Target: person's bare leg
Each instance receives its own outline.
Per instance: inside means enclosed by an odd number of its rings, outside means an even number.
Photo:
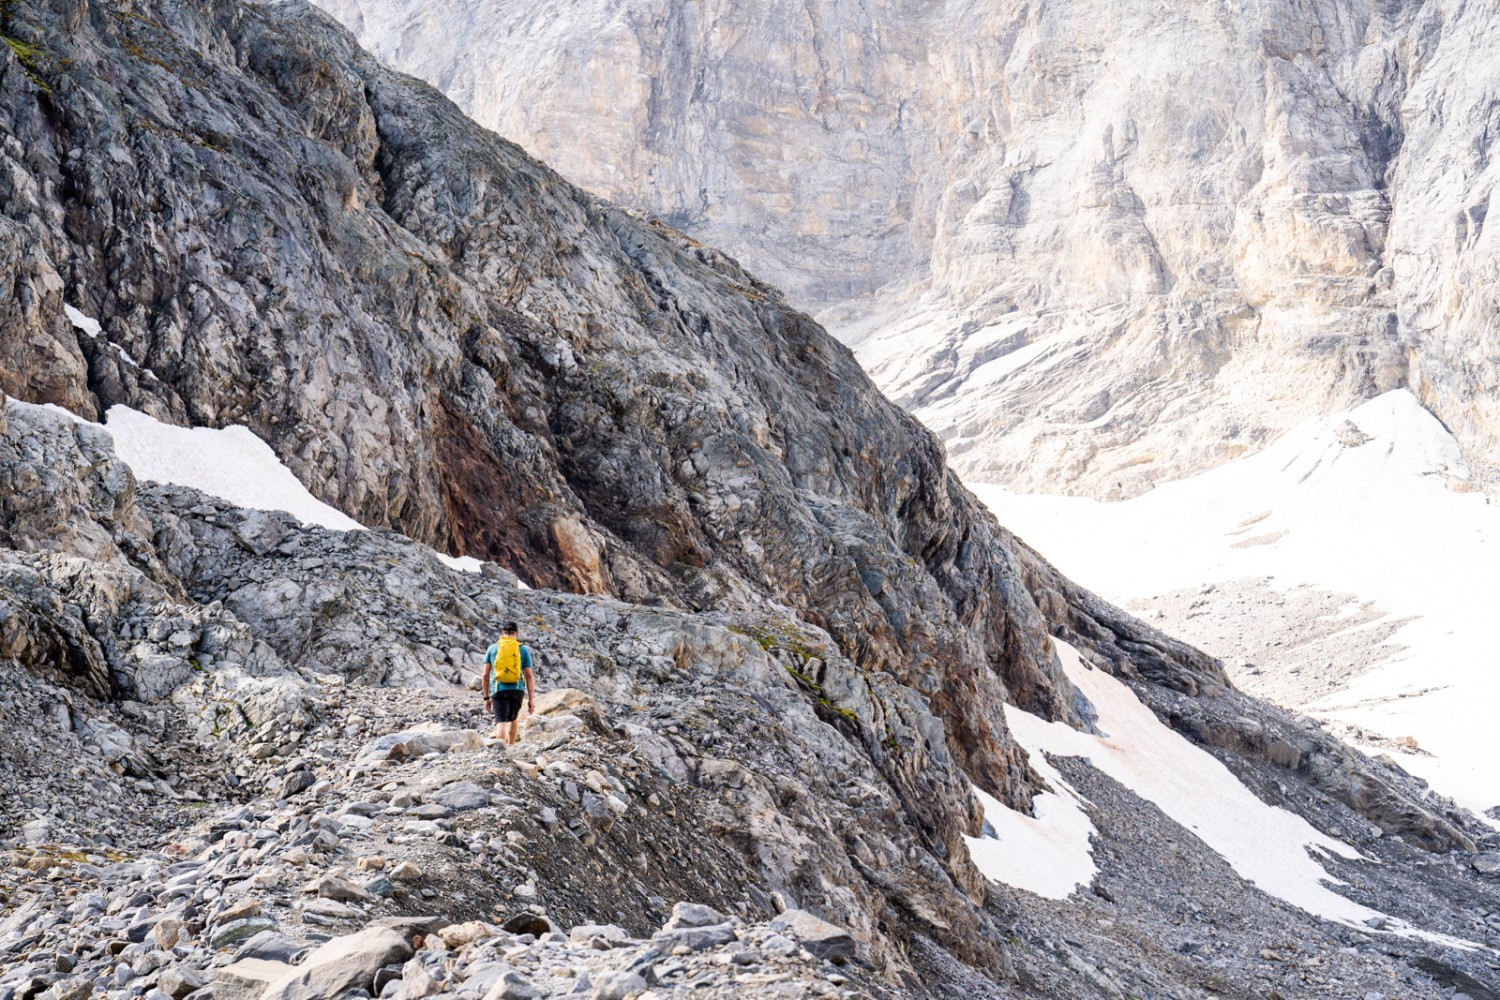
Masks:
[[[519,714],[517,719],[510,722],[508,726],[508,735],[506,741],[508,746],[516,743],[518,739],[518,734]]]

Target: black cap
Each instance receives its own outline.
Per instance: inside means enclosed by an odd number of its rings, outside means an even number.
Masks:
[[[513,633],[518,633],[518,624],[514,621],[507,621],[502,628],[502,633],[508,634]]]

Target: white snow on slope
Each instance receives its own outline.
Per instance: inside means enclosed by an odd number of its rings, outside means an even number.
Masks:
[[[1056,791],[1040,793],[1033,798],[1033,817],[1011,809],[978,788],[973,789],[984,807],[984,815],[991,829],[981,838],[964,837],[975,864],[987,877],[1049,899],[1066,899],[1077,887],[1090,884],[1097,870],[1092,858],[1090,838],[1097,833],[1085,809],[1087,804],[1041,754],[1023,742],[1029,752],[1032,768]],[[1017,717],[1036,718],[1022,711],[1007,709],[1007,720],[1013,723]]]
[[[98,321],[86,315],[71,305],[64,305],[65,314],[72,326],[91,337],[98,337],[102,332],[102,328]]]
[[[1458,447],[1440,424],[1404,389],[1381,395],[1349,413],[1304,424],[1258,454],[1113,505],[1078,498],[1012,495],[1000,488],[971,484],[997,517],[1079,583],[1118,603],[1219,581],[1266,577],[1279,587],[1310,585],[1371,600],[1396,618],[1415,618],[1393,637],[1390,657],[1339,692],[1304,707],[1311,715],[1350,723],[1390,737],[1411,736],[1432,756],[1403,756],[1402,765],[1477,813],[1500,803],[1500,770],[1494,767],[1493,705],[1500,704],[1500,660],[1488,626],[1500,601],[1500,579],[1492,570],[1500,550],[1500,510],[1466,487]]]
[[[139,478],[193,488],[246,508],[285,511],[305,523],[341,531],[364,528],[358,522],[312,496],[263,440],[243,425],[220,429],[179,427],[162,423],[144,413],[118,404],[107,411],[105,425],[114,440],[116,452]]]
[[[1042,755],[1082,757],[1201,839],[1240,875],[1263,891],[1316,916],[1367,930],[1366,920],[1384,919],[1388,931],[1470,949],[1474,944],[1424,932],[1343,897],[1328,886],[1339,884],[1308,851],[1354,859],[1362,857],[1356,849],[1317,830],[1298,815],[1262,802],[1220,762],[1159,721],[1125,684],[1101,671],[1088,668],[1070,645],[1055,639],[1066,674],[1098,711],[1098,737],[1007,706],[1007,724],[1034,764],[1060,795],[1039,797],[1048,805],[1031,821],[984,796],[985,815],[1000,837],[968,841],[976,863],[987,876],[1051,898],[1065,898],[1074,886],[1091,881],[1094,867],[1089,856],[1088,830],[1078,837],[1080,816],[1050,800],[1069,800],[1076,810],[1079,798]],[[1049,864],[1065,868],[1068,874],[1048,884],[1046,874],[1025,869]]]
[[[193,488],[246,508],[285,511],[305,523],[340,531],[359,530],[365,526],[312,496],[263,440],[243,425],[221,429],[185,428],[165,424],[129,407],[117,405],[107,410],[105,427],[114,439],[116,452],[138,478]],[[482,562],[472,557],[455,558],[442,553],[434,553],[451,567],[470,572],[478,572]]]

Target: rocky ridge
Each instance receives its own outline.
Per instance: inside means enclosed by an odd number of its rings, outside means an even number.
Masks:
[[[941,435],[964,476],[1028,491],[1127,496],[1255,449],[1292,425],[1406,385],[1461,439],[1475,465],[1493,466],[1497,241],[1486,221],[1496,186],[1494,75],[1472,70],[1500,54],[1500,15],[1483,4],[1322,0],[1184,8],[1127,0],[1044,7],[1020,2],[805,4],[578,3],[556,18],[511,0],[444,8],[407,0],[325,0],[374,53],[442,88],[474,117],[557,164],[567,176],[734,253],[838,329],[884,389]]]
[[[346,995],[494,997],[670,995],[1045,996],[1058,994],[1198,996],[1196,982],[1247,997],[1271,983],[1286,995],[1447,997],[1442,982],[1484,985],[1495,973],[1480,955],[1333,926],[1278,907],[1159,813],[1081,764],[1063,764],[1096,806],[1101,874],[1090,889],[1059,905],[992,883],[971,897],[910,823],[896,786],[871,762],[886,753],[932,782],[967,786],[935,719],[889,676],[857,673],[807,624],[649,608],[583,595],[518,589],[506,572],[458,573],[424,547],[389,532],[332,532],[174,487],[137,484],[96,429],[60,414],[10,403],[0,433],[7,471],[23,452],[41,469],[74,470],[5,518],[0,623],[6,641],[3,729],[7,762],[0,828],[7,840],[0,995],[134,998]],[[1319,782],[1320,731],[1224,688],[1189,693],[1137,680],[1142,698],[1223,757],[1251,786],[1388,863],[1340,868],[1358,898],[1425,927],[1472,939],[1499,933],[1500,897],[1479,873],[1500,837],[1434,855],[1421,836],[1487,836],[1397,773],[1349,755],[1341,764],[1346,782],[1364,771],[1428,807],[1384,818]],[[477,695],[451,682],[474,679],[475,637],[501,617],[519,617],[539,652],[545,694],[511,752],[481,736]],[[105,665],[100,695],[85,648]]]

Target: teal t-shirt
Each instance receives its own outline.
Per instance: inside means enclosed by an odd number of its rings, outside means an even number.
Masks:
[[[514,684],[499,683],[492,680],[495,674],[491,673],[491,690],[525,690],[525,671],[533,669],[531,653],[527,645],[521,644],[520,649],[520,656],[522,672],[522,679]],[[488,648],[484,662],[492,669],[498,652],[498,643],[492,643]]]

